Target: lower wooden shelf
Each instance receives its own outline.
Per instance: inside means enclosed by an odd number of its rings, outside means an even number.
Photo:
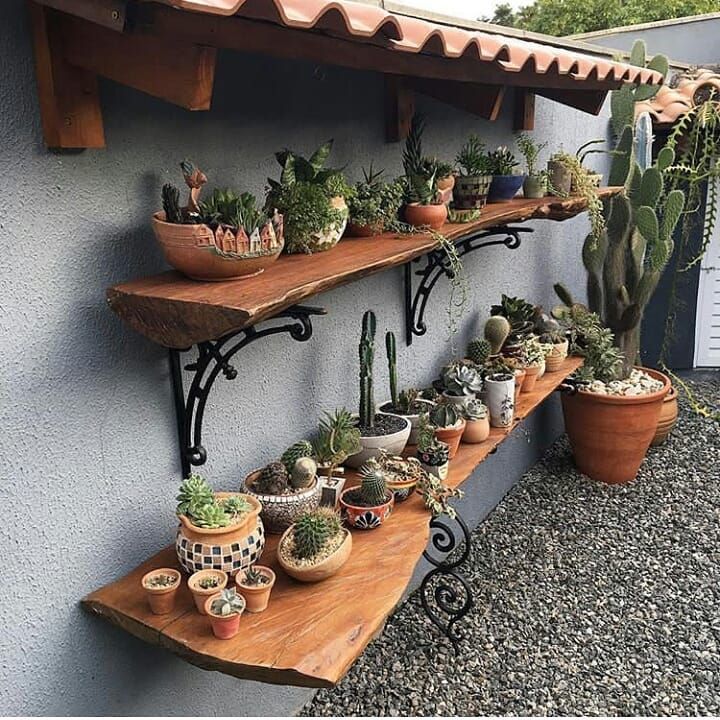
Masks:
[[[275,551],[280,536],[268,535],[262,562],[276,569],[277,580],[268,609],[259,615],[243,614],[239,636],[227,641],[214,639],[207,619],[196,612],[186,582],[179,591],[175,612],[166,616],[152,615],[140,587],[141,576],[152,568],[178,566],[173,544],[161,551],[121,579],[88,595],[82,602],[85,608],[149,643],[164,647],[196,666],[241,678],[278,684],[330,688],[342,678],[370,641],[382,631],[387,618],[401,599],[429,539],[429,516],[419,495],[399,504],[388,523],[373,531],[353,531],[353,552],[348,562],[337,575],[317,584],[301,584],[291,579],[278,568]],[[449,482],[454,487],[466,481],[478,465],[505,440],[512,430],[493,429],[487,441],[477,445],[463,444],[450,465]],[[548,373],[538,381],[534,392],[520,395],[514,427],[534,410],[583,362],[577,358],[569,358],[559,372]]]

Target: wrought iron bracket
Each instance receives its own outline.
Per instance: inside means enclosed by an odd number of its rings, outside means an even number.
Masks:
[[[406,337],[406,344],[411,346],[414,336],[421,336],[428,332],[424,317],[428,301],[434,287],[442,274],[451,279],[454,274],[446,253],[442,248],[438,248],[404,265],[404,290]],[[493,228],[470,234],[454,242],[459,257],[479,249],[496,245],[502,245],[511,250],[517,249],[521,243],[521,234],[534,232],[532,228],[508,227]],[[424,268],[413,271],[413,263],[422,263],[423,257],[426,259]],[[419,276],[420,280],[417,288],[413,291],[413,275]]]
[[[184,389],[181,353],[192,350],[169,349],[169,360],[180,450],[180,456],[183,478],[191,473],[191,467],[205,464],[208,454],[202,442],[202,428],[208,397],[215,381],[220,373],[228,380],[235,380],[239,374],[230,361],[236,353],[251,343],[261,338],[287,332],[292,339],[303,342],[310,339],[313,331],[312,316],[325,315],[326,309],[297,305],[289,308],[266,322],[271,323],[280,319],[288,319],[291,321],[259,328],[253,325],[215,340],[198,343],[196,361],[184,365],[184,370],[192,372],[193,376],[186,397]]]
[[[422,580],[420,587],[420,599],[427,617],[448,637],[457,653],[462,634],[455,625],[475,607],[470,585],[459,569],[469,558],[471,547],[471,533],[459,514],[453,520],[446,516],[433,517],[430,522],[431,535],[430,542],[432,549],[442,554],[442,558],[438,558],[427,548],[422,555],[433,567]],[[458,525],[461,535],[456,535],[454,525]],[[452,553],[462,545],[463,549],[456,555]]]

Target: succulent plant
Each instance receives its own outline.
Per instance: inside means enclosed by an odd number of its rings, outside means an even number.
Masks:
[[[486,151],[485,145],[476,134],[472,133],[455,158],[455,163],[463,172],[464,176],[483,176],[491,174],[491,170]]]
[[[221,616],[228,616],[240,613],[245,609],[245,601],[243,597],[237,593],[235,589],[224,589],[219,597],[212,601],[210,605],[210,609],[213,614]]]
[[[222,527],[226,527],[231,524],[231,518],[226,514],[224,508],[219,504],[214,502],[195,509],[191,515],[191,521],[195,526],[208,529],[213,529]]]
[[[284,464],[279,461],[273,461],[262,469],[259,476],[255,481],[255,490],[261,494],[276,495],[282,495],[288,490],[289,476]]]
[[[467,356],[475,363],[480,366],[484,365],[489,356],[492,354],[492,344],[485,338],[478,338],[471,340],[467,347]]]
[[[523,340],[523,355],[526,365],[531,366],[536,366],[542,364],[548,354],[552,349],[552,345],[541,343],[536,336],[532,335]]]
[[[204,477],[193,472],[188,478],[184,479],[180,487],[179,493],[176,499],[179,503],[176,510],[178,515],[193,515],[196,510],[206,505],[214,503],[214,494],[212,489],[207,482]]]
[[[234,517],[234,518],[250,511],[251,507],[249,503],[242,497],[237,495],[234,495],[220,500],[218,504],[220,505],[225,513]]]
[[[197,584],[201,588],[207,590],[215,588],[220,585],[220,579],[215,575],[209,575],[200,579]]]
[[[375,458],[369,460],[361,467],[359,472],[361,483],[359,493],[363,502],[369,506],[376,506],[384,504],[388,498],[385,472]]]
[[[296,463],[300,458],[306,458],[313,457],[313,448],[311,443],[306,440],[301,440],[296,442],[284,451],[280,459],[288,473],[292,473]]]
[[[488,413],[487,407],[480,401],[474,399],[467,402],[462,409],[464,417],[468,420],[473,421],[480,420],[486,418]]]
[[[491,316],[503,316],[508,320],[513,328],[534,320],[535,306],[522,298],[514,297],[502,294],[500,304],[491,306]]]
[[[321,553],[324,548],[342,529],[341,519],[337,512],[330,508],[321,507],[316,510],[300,515],[293,526],[293,554],[299,559],[307,559],[311,560]]]
[[[360,377],[360,392],[359,423],[362,428],[372,428],[374,424],[375,410],[373,380],[374,346],[376,327],[376,318],[373,311],[367,310],[363,316],[361,338],[359,346]]]
[[[145,587],[153,589],[168,588],[173,586],[178,582],[178,577],[174,575],[170,575],[163,573],[159,573],[149,577],[145,582]]]
[[[166,222],[170,223],[179,224],[183,224],[183,218],[179,203],[179,191],[177,187],[171,184],[165,184],[162,188],[162,203]]]
[[[488,163],[488,174],[498,176],[512,175],[519,163],[514,155],[507,146],[499,146],[498,148],[487,155]]]
[[[355,420],[347,409],[341,408],[332,414],[326,413],[324,417],[319,424],[318,433],[314,446],[315,457],[320,464],[326,467],[327,476],[332,477],[335,467],[345,461],[347,457],[360,451],[361,447],[360,440],[360,433],[357,428]]]
[[[489,318],[486,322],[484,328],[484,338],[489,341],[491,347],[491,354],[495,355],[499,354],[511,330],[510,322],[504,316],[498,315]]]
[[[308,488],[312,483],[316,476],[318,467],[316,461],[310,457],[301,457],[296,462],[291,473],[290,482],[291,486],[296,489]]]
[[[430,420],[437,428],[446,428],[455,426],[461,418],[460,409],[455,405],[447,403],[441,403],[432,408],[429,415]]]
[[[265,584],[269,584],[270,580],[267,575],[253,566],[246,569],[242,578],[242,585],[257,586]]]
[[[458,397],[464,396],[471,397],[482,390],[482,379],[480,373],[473,368],[466,365],[455,364],[448,367],[443,374],[443,384],[449,394]]]

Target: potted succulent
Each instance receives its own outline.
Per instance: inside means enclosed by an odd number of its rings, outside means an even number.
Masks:
[[[509,372],[503,373],[494,373],[487,376],[485,380],[486,392],[486,401],[490,416],[490,424],[494,427],[505,428],[512,425],[514,415],[515,399],[515,376]]]
[[[493,177],[488,194],[488,202],[500,202],[512,199],[517,193],[523,184],[525,176],[516,172],[515,168],[519,164],[513,153],[505,146],[500,146],[494,151],[488,154],[488,170]]]
[[[349,211],[349,219],[345,233],[349,237],[366,237],[378,235],[397,223],[399,210],[403,202],[404,192],[402,183],[398,181],[386,182],[382,180],[383,170],[374,171],[371,163],[369,170],[363,169],[363,181],[356,183],[347,199]]]
[[[455,405],[443,402],[436,405],[429,414],[430,420],[436,428],[435,434],[439,440],[447,443],[449,450],[449,459],[453,459],[457,452],[461,437],[465,429],[466,422],[461,413],[461,408]]]
[[[245,600],[247,611],[251,613],[258,613],[263,611],[268,607],[270,595],[276,579],[275,574],[271,568],[258,565],[254,565],[241,572],[236,576],[236,585]]]
[[[490,185],[492,181],[488,157],[485,151],[485,146],[478,136],[473,134],[468,139],[457,155],[455,161],[462,173],[457,177],[454,193],[454,207],[461,210],[480,210],[485,206]]]
[[[462,442],[472,444],[482,443],[489,437],[490,427],[487,407],[480,401],[476,399],[471,399],[463,406],[463,415],[466,421],[466,426],[462,436]]]
[[[237,194],[233,191],[216,189],[208,200],[200,201],[199,196],[202,186],[207,180],[206,176],[187,159],[180,164],[186,181],[191,194],[185,207],[180,207],[179,189],[170,183],[162,187],[162,211],[154,214],[152,222],[153,230],[167,262],[174,268],[193,279],[200,280],[226,280],[257,275],[277,259],[283,248],[283,217],[275,212],[266,212],[257,208],[255,197],[249,193]]]
[[[486,322],[484,326],[484,338],[490,343],[490,357],[495,356],[500,354],[511,332],[511,325],[507,318],[498,314],[497,316],[491,316]]]
[[[323,580],[336,573],[345,563],[349,557],[352,549],[352,537],[349,531],[343,527],[339,514],[334,509],[321,507],[311,512],[305,513],[298,518],[295,524],[286,530],[281,539],[277,551],[278,561],[285,572],[292,577],[302,582],[315,582]]]
[[[238,571],[247,567],[259,559],[265,544],[264,526],[260,517],[261,506],[258,500],[251,495],[235,493],[214,493],[204,478],[197,474],[192,474],[181,484],[176,512],[180,521],[176,541],[176,551],[181,566],[189,573],[205,569],[218,569],[234,575]]]
[[[394,455],[400,454],[406,445],[410,434],[411,422],[403,416],[376,413],[375,409],[373,377],[374,349],[376,326],[376,317],[372,311],[368,311],[363,315],[361,339],[359,346],[360,370],[359,376],[360,384],[360,400],[357,427],[360,432],[360,451],[347,457],[347,464],[354,468],[359,468],[372,458],[377,456],[382,448]]]
[[[521,392],[528,393],[534,390],[537,380],[544,374],[547,355],[552,346],[541,343],[535,335],[531,335],[523,340],[523,354],[526,373]]]
[[[181,575],[176,569],[168,568],[160,568],[147,573],[142,577],[141,584],[145,592],[152,613],[158,615],[166,615],[173,611],[175,604],[176,594],[181,584]]]
[[[209,617],[213,633],[217,639],[230,639],[237,635],[239,631],[240,618],[246,606],[246,602],[243,596],[237,593],[235,589],[226,589],[206,599],[205,611]]]
[[[269,189],[265,204],[266,210],[276,209],[283,214],[286,249],[289,253],[311,253],[331,249],[340,239],[345,229],[348,217],[348,209],[345,198],[351,192],[340,170],[324,168],[334,141],[330,140],[315,151],[308,160],[287,149],[276,153],[276,158],[282,169],[280,181],[268,179]]]
[[[209,597],[225,589],[228,581],[228,574],[221,570],[209,569],[205,570],[200,570],[192,574],[188,580],[188,586],[192,594],[197,609],[200,614],[206,614],[205,607],[206,602]]]
[[[448,444],[436,438],[436,428],[430,421],[428,413],[423,413],[420,418],[420,422],[418,431],[417,456],[423,470],[441,480],[447,478],[450,457]]]
[[[411,457],[406,458],[389,454],[383,451],[377,458],[377,463],[384,473],[386,485],[393,494],[396,503],[406,500],[415,490],[424,475],[424,471],[418,459]]]
[[[413,117],[403,153],[404,181],[404,217],[406,222],[414,227],[439,230],[447,220],[448,212],[447,207],[440,197],[438,191],[438,161],[423,156],[422,145],[422,137],[424,130],[424,118],[416,113]]]
[[[475,398],[483,389],[481,374],[473,367],[465,363],[452,363],[443,370],[442,380],[444,389],[443,396],[446,403],[456,405],[461,409],[470,399]]]
[[[336,469],[349,458],[347,457],[361,451],[360,432],[357,428],[357,421],[346,408],[336,410],[333,414],[327,413],[319,423],[317,436],[314,443],[314,455],[324,474],[322,478],[324,486],[331,485],[342,478],[335,478]]]
[[[385,472],[376,459],[371,457],[359,470],[360,485],[344,490],[340,498],[340,505],[342,509],[342,517],[348,525],[356,529],[375,529],[384,523],[391,515],[394,505],[394,494],[387,486]]]
[[[520,133],[517,138],[517,145],[526,162],[526,175],[523,185],[523,194],[525,198],[530,198],[535,199],[544,197],[547,191],[547,172],[537,170],[537,162],[540,152],[546,147],[548,143],[536,143],[528,133]]]
[[[262,506],[261,517],[268,533],[281,533],[290,526],[301,513],[314,509],[319,505],[322,491],[322,487],[317,475],[317,463],[313,457],[314,451],[312,445],[306,441],[299,441],[285,451],[281,460],[272,462],[261,469],[255,470],[246,477],[242,487],[242,491],[257,498]]]
[[[563,364],[567,357],[569,349],[569,342],[562,332],[550,331],[541,336],[541,341],[544,341],[548,350],[545,359],[547,372],[557,372],[562,368]]]
[[[435,165],[437,181],[436,182],[440,201],[447,206],[453,201],[453,192],[456,182],[454,172],[454,168],[452,164],[434,158],[433,160]]]

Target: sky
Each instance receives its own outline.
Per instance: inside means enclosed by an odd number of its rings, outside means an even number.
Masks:
[[[447,15],[471,19],[475,19],[492,16],[495,7],[499,0],[395,0],[406,5]],[[515,8],[521,7],[531,0],[506,0]]]

